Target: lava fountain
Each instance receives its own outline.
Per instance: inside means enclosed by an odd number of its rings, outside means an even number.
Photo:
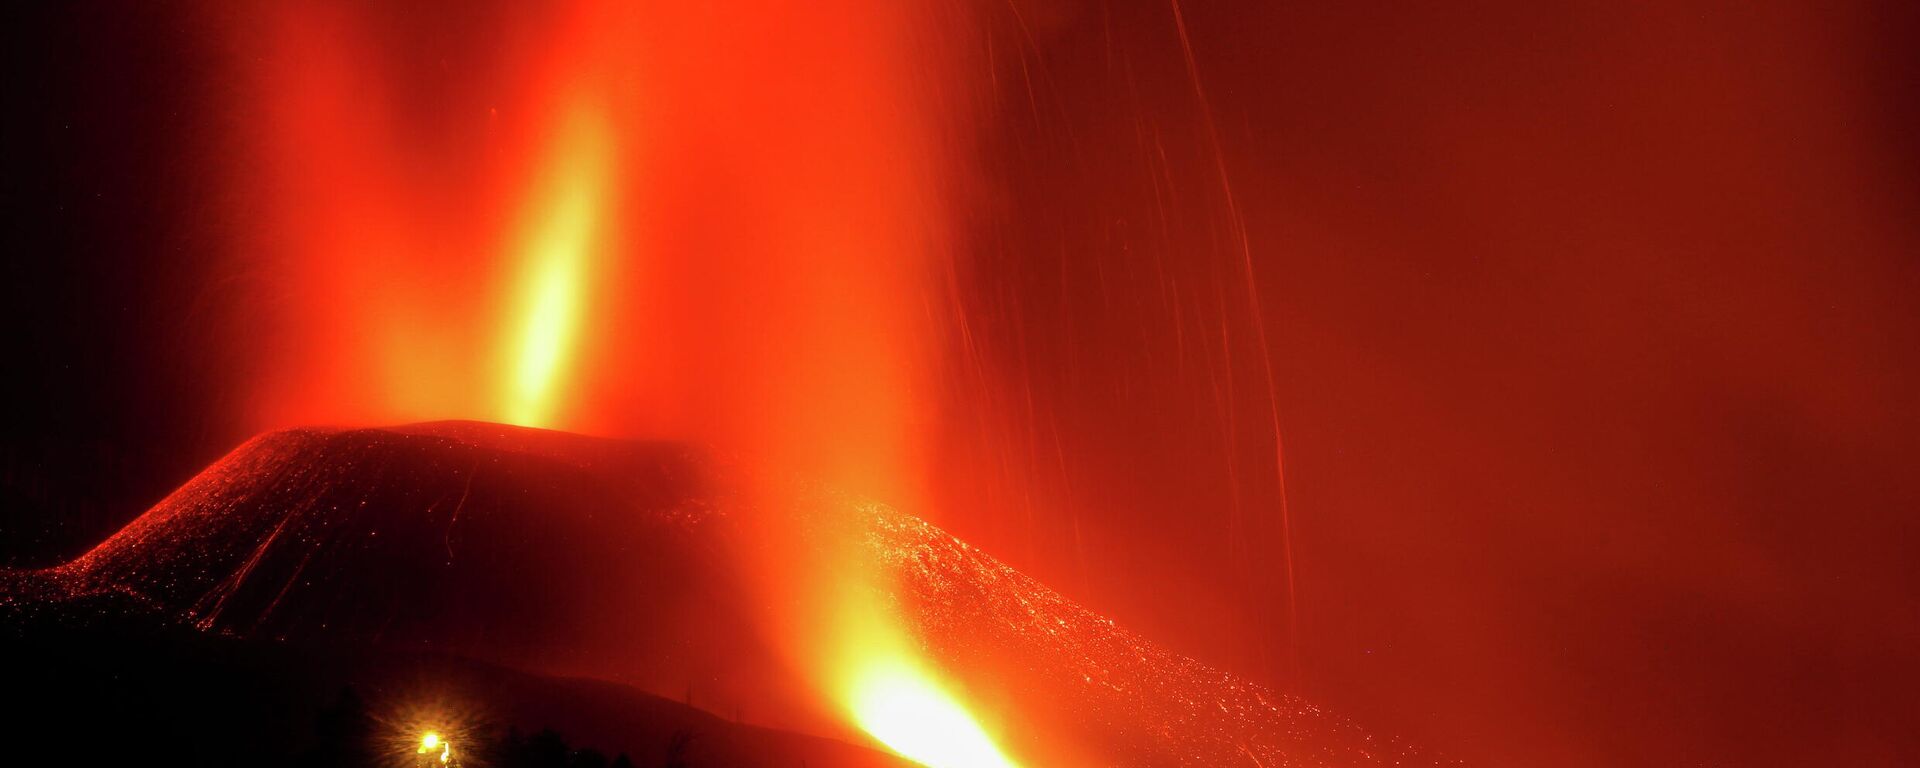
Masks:
[[[233,171],[234,279],[254,285],[260,325],[234,335],[256,428],[480,417],[525,426],[697,440],[741,451],[770,479],[753,489],[763,543],[818,536],[778,512],[794,503],[784,472],[918,506],[927,415],[923,284],[943,245],[943,124],[935,100],[946,65],[935,36],[940,14],[867,0],[800,6],[758,1],[719,6],[585,1],[538,8],[504,2],[451,10],[313,3],[275,4],[224,17],[242,84],[233,100],[235,144],[246,149]],[[830,703],[822,709],[909,758],[934,766],[1012,766],[947,678],[884,604],[857,543],[826,540],[813,556],[769,555],[794,548],[748,545],[743,556],[772,607],[766,631]]]
[[[601,246],[596,239],[607,204],[609,181],[605,175],[610,162],[610,139],[604,116],[592,106],[575,106],[546,165],[553,178],[533,196],[521,283],[525,291],[522,305],[508,317],[519,316],[503,345],[511,354],[506,390],[501,399],[500,422],[540,427],[549,423],[556,384],[572,351],[582,318],[582,295],[591,276],[592,257]]]

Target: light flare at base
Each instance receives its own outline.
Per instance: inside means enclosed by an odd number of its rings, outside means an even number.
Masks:
[[[420,745],[416,750],[416,754],[432,756],[436,755],[440,763],[447,764],[451,762],[451,744],[435,732],[429,731],[422,737]]]

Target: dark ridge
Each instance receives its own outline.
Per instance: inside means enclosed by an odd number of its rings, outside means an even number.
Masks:
[[[740,473],[702,451],[678,444],[628,442],[470,422],[446,422],[387,429],[287,430],[249,440],[91,552],[55,569],[0,577],[1,601],[23,611],[99,617],[123,610],[152,615],[218,635],[323,647],[436,653],[538,674],[609,680],[757,724],[858,739],[761,635],[765,607],[745,588],[740,556],[805,562],[786,553],[743,550],[740,521],[755,513],[736,502]],[[884,599],[1015,753],[1031,764],[1339,766],[1434,765],[1445,762],[1362,729],[1297,697],[1285,696],[1160,648],[923,521],[879,504],[817,488],[797,487],[784,514],[831,524],[802,526],[809,536],[858,536],[882,567]],[[799,550],[818,541],[756,543]]]
[[[405,756],[425,728],[454,735],[463,750],[500,741],[507,732],[557,731],[573,743],[609,755],[627,753],[637,766],[660,766],[677,741],[685,765],[753,768],[801,765],[900,768],[911,764],[878,751],[832,740],[735,723],[680,702],[603,681],[542,676],[445,654],[249,641],[135,620],[111,610],[82,621],[1,610],[0,652],[8,662],[8,692],[15,702],[33,702],[9,717],[13,757],[45,756],[79,764],[303,765],[316,750],[317,726],[346,691],[365,707],[373,728],[364,738],[376,757]]]

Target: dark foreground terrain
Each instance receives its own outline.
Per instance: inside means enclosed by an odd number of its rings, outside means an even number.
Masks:
[[[425,731],[446,735],[464,765],[597,767],[625,757],[631,766],[852,766],[894,768],[911,765],[884,753],[841,742],[735,723],[691,706],[612,683],[535,675],[443,654],[315,647],[296,643],[239,639],[145,620],[136,607],[101,598],[55,611],[15,604],[0,612],[0,670],[11,712],[4,717],[7,765],[88,765],[303,766],[412,765]]]

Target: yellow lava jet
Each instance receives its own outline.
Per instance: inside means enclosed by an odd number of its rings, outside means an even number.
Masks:
[[[897,754],[932,768],[1019,768],[997,746],[988,733],[941,680],[940,674],[924,660],[921,650],[891,613],[864,596],[873,595],[869,588],[848,586],[838,591],[836,647],[840,672],[837,694],[856,725]]]
[[[605,118],[597,109],[583,107],[574,109],[549,153],[546,175],[533,197],[519,283],[523,291],[516,327],[510,333],[509,348],[515,350],[501,412],[501,420],[518,426],[551,427],[555,397],[554,384],[577,339],[593,251],[600,247],[601,223],[608,203],[611,142]]]
[[[1017,765],[1000,752],[988,735],[959,702],[941,688],[931,675],[900,655],[871,659],[856,670],[851,684],[850,701],[857,724],[896,753],[932,768],[1013,768]]]

